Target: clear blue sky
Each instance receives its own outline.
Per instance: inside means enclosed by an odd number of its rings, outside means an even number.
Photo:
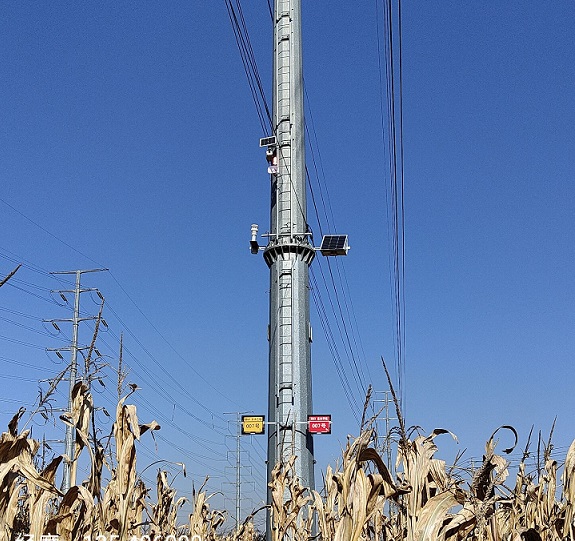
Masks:
[[[248,254],[249,226],[256,221],[263,233],[268,227],[269,184],[264,154],[257,146],[261,132],[223,1],[175,2],[5,2],[0,11],[0,226],[0,274],[5,275],[20,261],[25,264],[12,282],[0,290],[0,422],[4,427],[19,405],[35,401],[38,379],[50,378],[65,366],[43,350],[67,344],[69,327],[55,337],[41,319],[70,317],[70,311],[51,301],[49,290],[63,287],[47,272],[108,266],[112,272],[85,276],[84,285],[101,289],[109,305],[104,315],[111,326],[99,349],[116,363],[119,333],[124,332],[131,381],[143,388],[134,398],[144,422],[156,418],[162,426],[156,446],[145,436],[140,468],[160,458],[186,462],[190,476],[175,483],[183,491],[209,473],[210,489],[232,495],[234,440],[226,437],[225,411],[267,412],[267,269],[262,259]],[[484,440],[501,424],[515,425],[524,444],[531,425],[546,435],[558,415],[555,442],[562,454],[573,438],[573,378],[575,282],[574,184],[575,158],[575,2],[497,1],[403,2],[403,89],[405,176],[406,423],[453,430],[462,443],[439,442],[447,455],[467,447],[466,459],[481,456]],[[308,100],[337,231],[350,234],[351,253],[339,267],[352,311],[348,320],[360,361],[378,391],[387,389],[378,359],[394,360],[386,203],[387,169],[381,139],[376,2],[304,0],[305,77]],[[345,397],[314,307],[314,409],[334,415],[334,434],[316,439],[318,465],[323,470],[358,427]],[[271,28],[266,0],[244,2],[245,15],[261,75],[270,97]],[[246,496],[246,510],[261,497],[264,440],[242,439],[244,463],[250,465],[256,489]],[[105,389],[95,402],[110,403],[116,385],[109,370]],[[97,312],[97,305],[88,293],[81,302],[85,315]],[[353,375],[343,344],[339,350],[353,388]],[[83,341],[91,339],[88,323],[80,330]],[[54,407],[64,406],[63,386]]]

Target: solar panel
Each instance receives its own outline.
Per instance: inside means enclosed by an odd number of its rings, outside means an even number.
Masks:
[[[322,240],[320,250],[323,256],[330,256],[347,255],[349,248],[347,235],[325,235]]]
[[[260,141],[260,147],[277,145],[276,144],[276,137],[274,136],[269,136],[271,137],[261,138]]]

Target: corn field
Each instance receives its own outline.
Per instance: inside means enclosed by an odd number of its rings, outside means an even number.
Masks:
[[[546,453],[544,464],[536,474],[526,472],[527,448],[514,479],[510,479],[509,464],[504,455],[513,449],[496,452],[496,431],[487,442],[482,463],[465,478],[436,457],[436,438],[448,431],[439,429],[426,436],[408,437],[400,423],[395,472],[391,474],[377,449],[373,423],[366,422],[358,438],[349,438],[338,468],[328,467],[324,475],[324,487],[320,492],[303,487],[293,474],[294,456],[286,463],[276,465],[269,488],[272,496],[269,508],[272,540],[365,541],[369,540],[416,541],[555,541],[575,539],[574,515],[575,495],[575,441],[569,448],[562,467]],[[0,439],[0,541],[55,539],[62,541],[90,540],[173,539],[183,538],[205,541],[257,541],[263,535],[254,528],[253,514],[233,533],[222,532],[226,517],[226,512],[211,509],[208,495],[201,489],[193,495],[193,510],[185,524],[177,524],[178,511],[185,502],[169,484],[166,472],[158,470],[154,497],[137,472],[136,443],[145,433],[160,429],[156,421],[140,425],[135,406],[126,403],[127,396],[119,400],[107,451],[94,436],[94,405],[87,384],[80,382],[73,388],[73,408],[61,420],[74,426],[76,437],[71,466],[73,472],[81,454],[89,456],[90,476],[63,494],[56,486],[56,476],[66,457],[58,456],[41,469],[37,467],[38,441],[30,438],[28,430],[18,431],[24,409],[15,415]]]

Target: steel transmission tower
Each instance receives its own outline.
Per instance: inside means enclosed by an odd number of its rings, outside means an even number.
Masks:
[[[82,274],[86,273],[107,271],[108,269],[101,268],[99,269],[92,269],[69,271],[52,272],[51,274],[60,275],[66,275],[70,274],[75,275],[75,290],[57,290],[61,295],[64,293],[74,293],[74,304],[73,317],[70,319],[53,319],[48,321],[54,323],[57,321],[62,322],[66,321],[72,323],[72,343],[70,348],[66,348],[71,350],[71,360],[69,368],[69,383],[67,412],[71,414],[73,403],[73,396],[72,392],[76,382],[77,374],[77,361],[78,353],[81,349],[78,344],[78,337],[79,323],[83,321],[97,319],[93,316],[80,318],[80,295],[85,292],[94,291],[98,290],[94,288],[81,288],[81,278]],[[62,485],[62,490],[65,494],[71,486],[75,483],[74,450],[75,429],[68,423],[65,430],[65,455],[69,458],[64,463],[64,471]]]

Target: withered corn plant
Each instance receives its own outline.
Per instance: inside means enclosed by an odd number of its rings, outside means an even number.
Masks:
[[[125,404],[125,397],[119,401],[112,433],[115,451],[115,463],[110,472],[110,482],[102,489],[102,469],[104,465],[104,454],[102,446],[97,441],[93,448],[88,436],[89,428],[93,413],[92,397],[84,383],[79,381],[73,389],[72,411],[61,417],[64,422],[74,426],[76,435],[73,457],[57,457],[41,472],[36,469],[34,459],[39,447],[38,442],[30,438],[28,429],[18,434],[18,422],[24,412],[20,410],[10,423],[8,429],[0,438],[0,541],[10,541],[20,534],[34,535],[34,539],[40,539],[42,535],[58,535],[61,541],[73,541],[89,537],[117,535],[119,540],[123,541],[133,535],[139,535],[148,491],[137,475],[135,442],[146,431],[160,429],[156,422],[140,425],[137,416],[135,406]],[[73,478],[77,469],[77,463],[84,448],[88,450],[91,467],[90,476],[82,484],[73,486],[63,495],[56,486],[56,476],[58,468],[63,460],[70,460]]]
[[[421,541],[574,541],[575,441],[568,451],[562,476],[558,481],[558,463],[546,453],[544,467],[539,469],[537,477],[525,473],[528,446],[519,467],[514,489],[504,485],[509,475],[509,463],[502,455],[496,454],[496,435],[502,429],[510,430],[515,435],[515,444],[502,454],[511,454],[519,439],[513,427],[505,426],[496,430],[487,442],[482,464],[466,480],[453,473],[454,469],[435,457],[437,452],[436,437],[450,432],[438,428],[429,435],[409,439],[401,423],[396,465],[396,479],[392,477],[374,446],[375,439],[372,430],[364,430],[357,439],[348,441],[341,466],[335,472],[328,466],[323,493],[312,491],[310,506],[307,493],[289,473],[293,466],[294,457],[284,466],[276,466],[271,484],[272,494],[273,539],[311,539],[311,524],[317,524],[317,538],[326,541],[366,541],[370,540]],[[299,520],[307,506],[314,512],[314,519]],[[294,507],[291,487],[296,487],[300,505]]]
[[[208,501],[209,497],[201,486],[199,493],[193,492],[193,511],[190,516],[188,530],[190,538],[199,539],[203,541],[215,541],[221,538],[217,535],[217,528],[221,526],[226,521],[226,516],[225,512],[217,510],[211,510]]]
[[[297,457],[292,455],[286,463],[278,463],[272,471],[270,484],[271,496],[270,520],[272,530],[270,538],[274,541],[282,541],[287,538],[293,541],[307,541],[311,535],[312,523],[313,518],[308,507],[311,500],[308,489],[301,486],[299,480],[294,474],[294,464]]]
[[[525,450],[512,486],[508,486],[510,464],[503,456],[514,450],[518,436],[512,427],[501,427],[488,439],[482,463],[465,478],[454,474],[455,469],[436,457],[438,437],[449,432],[439,428],[427,436],[408,437],[402,423],[393,476],[377,451],[375,430],[366,427],[356,439],[349,438],[339,466],[327,468],[323,490],[315,491],[303,486],[294,474],[295,456],[273,468],[269,487],[272,497],[269,509],[272,541],[575,541],[575,442],[569,447],[563,466],[552,458],[549,443],[541,464],[533,474],[527,469],[528,445]],[[31,534],[38,540],[43,535],[58,535],[61,541],[75,541],[102,536],[123,541],[142,536],[144,524],[149,538],[185,535],[204,541],[257,541],[261,539],[253,524],[253,512],[233,533],[220,534],[226,519],[225,512],[211,509],[203,485],[192,497],[193,510],[185,524],[178,524],[177,515],[186,499],[178,497],[165,472],[158,471],[155,503],[151,503],[151,493],[137,473],[136,442],[145,432],[159,429],[158,423],[140,424],[135,406],[126,404],[127,396],[119,400],[111,435],[113,454],[107,461],[104,446],[96,440],[93,419],[94,406],[87,386],[81,382],[73,388],[73,409],[61,418],[76,429],[73,457],[56,457],[41,469],[34,462],[40,444],[29,437],[29,430],[19,431],[18,424],[24,412],[20,409],[0,438],[0,541],[14,541],[19,534]],[[72,486],[64,495],[56,486],[57,473],[64,460],[69,460],[75,475],[78,461],[82,455],[88,455],[91,470],[88,478]],[[496,435],[503,429],[514,432],[515,444],[498,455]]]
[[[21,409],[9,423],[8,432],[4,432],[0,437],[0,541],[9,541],[12,537],[17,516],[20,515],[17,526],[34,527],[29,521],[37,516],[40,521],[45,521],[45,513],[48,509],[48,502],[52,496],[63,496],[50,480],[51,471],[55,469],[51,464],[47,469],[51,470],[44,476],[36,470],[33,459],[39,447],[38,441],[28,438],[29,430],[18,434],[18,422],[23,412]]]
[[[439,428],[426,437],[418,436],[412,440],[405,438],[401,440],[397,458],[397,478],[393,479],[376,450],[371,446],[372,434],[367,430],[345,448],[341,468],[334,472],[328,466],[323,494],[313,491],[313,509],[317,518],[318,538],[325,541],[365,541],[370,540],[425,541],[574,541],[575,441],[568,451],[562,476],[558,481],[558,463],[548,457],[538,479],[525,473],[525,459],[520,463],[514,489],[506,486],[509,464],[506,459],[496,453],[495,432],[488,441],[482,464],[467,481],[453,475],[453,469],[447,467],[444,461],[436,459],[435,437],[448,432]]]
[[[177,525],[177,513],[187,500],[184,497],[176,498],[176,490],[169,484],[166,472],[159,470],[157,476],[157,503],[152,506],[152,513],[150,517],[151,526],[149,536],[157,536],[162,535],[165,537],[172,535],[176,536],[181,532]]]
[[[558,480],[558,463],[547,455],[544,467],[536,474],[526,474],[525,456],[519,465],[514,487],[501,496],[495,497],[496,504],[489,522],[483,524],[479,534],[485,539],[517,539],[551,541],[561,541],[575,539],[574,519],[573,508],[575,500],[573,485],[575,478],[575,440],[568,450],[562,476]],[[561,497],[557,499],[558,485],[561,490]]]

